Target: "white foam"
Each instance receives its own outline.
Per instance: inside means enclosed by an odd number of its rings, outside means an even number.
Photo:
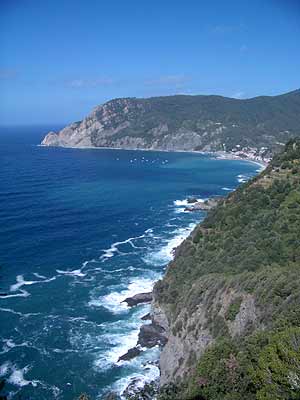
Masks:
[[[28,342],[23,342],[19,344],[17,344],[11,339],[2,339],[3,343],[4,341],[3,351],[0,353],[2,354],[6,353],[12,349],[16,347],[30,347]]]
[[[23,376],[29,371],[30,367],[29,365],[28,365],[23,368],[17,368],[17,366],[8,361],[3,364],[0,368],[0,376],[5,376],[9,374],[7,381],[8,382],[13,385],[20,387],[26,386],[30,384],[36,387],[38,383],[41,383],[37,380],[28,380]]]
[[[142,259],[148,264],[156,266],[165,265],[173,259],[174,255],[174,251],[190,234],[193,230],[197,224],[192,222],[187,228],[180,228],[173,232],[174,236],[162,247],[157,251],[150,253]]]
[[[32,274],[38,278],[42,279],[46,279],[48,278],[38,273],[34,273]]]
[[[51,278],[46,279],[37,281],[25,281],[23,275],[17,275],[16,279],[16,283],[10,286],[10,291],[13,292],[19,291],[21,287],[25,285],[30,285],[40,283],[46,283],[55,280],[56,278],[55,276]],[[23,292],[23,297],[25,297],[29,295],[30,294],[25,291],[20,291]],[[11,295],[10,297],[12,297]]]
[[[114,291],[104,296],[102,296],[96,299],[91,299],[87,305],[97,307],[101,306],[106,308],[110,311],[116,314],[119,313],[126,312],[128,309],[127,303],[123,303],[125,298],[134,296],[135,294],[152,291],[155,280],[147,278],[136,278],[129,283],[127,288],[120,291]]]
[[[178,208],[173,211],[177,214],[186,213],[190,213],[190,211],[186,210],[183,208]]]
[[[10,368],[10,362],[6,361],[5,363],[0,366],[0,377],[3,377],[4,376],[9,372]]]
[[[103,353],[95,360],[94,364],[94,368],[103,370],[111,368],[115,364],[124,364],[123,360],[118,363],[119,358],[126,353],[129,349],[137,345],[139,330],[139,326],[135,326],[135,328],[129,332],[122,334],[120,333],[116,334],[110,333],[103,336],[103,340],[109,341],[110,345],[110,350]]]
[[[140,372],[131,374],[128,376],[120,379],[114,383],[110,389],[118,393],[121,397],[121,399],[125,399],[124,394],[125,389],[131,384],[133,384],[135,390],[142,389],[145,385],[145,384],[149,383],[158,379],[160,374],[157,366],[150,363],[145,365],[139,365]],[[159,355],[156,355],[156,359],[157,357]]]
[[[246,176],[247,175],[239,174],[237,177],[237,179],[239,183],[244,183],[250,178]]]
[[[234,189],[233,188],[223,187],[222,190],[227,191],[233,191]]]
[[[178,207],[182,207],[191,206],[192,203],[190,203],[189,204],[188,199],[183,199],[185,200],[176,200],[174,201],[174,205]],[[200,198],[196,200],[198,201],[196,202],[204,202],[204,200]]]
[[[20,288],[20,293],[15,294],[5,295],[0,296],[0,299],[3,299],[17,297],[26,297],[30,296],[30,293],[25,290],[21,289]]]
[[[18,312],[12,309],[6,308],[4,308],[0,307],[0,311],[7,312],[24,317],[32,316],[34,315],[38,315],[41,313],[26,313],[24,314],[20,312]],[[8,297],[13,297],[16,295],[7,295],[9,296],[5,296]]]
[[[119,250],[119,246],[126,244],[129,244],[133,249],[147,248],[143,246],[138,246],[134,244],[135,239],[136,240],[145,238],[145,234],[149,234],[153,232],[151,228],[145,231],[145,233],[139,236],[129,238],[123,241],[114,242],[111,246],[110,248],[102,250],[104,253],[100,258],[100,260],[104,261],[109,258],[113,257],[116,254],[127,254],[125,253],[124,253]]]
[[[57,269],[56,272],[60,274],[66,275],[73,276],[83,277],[87,275],[80,270],[82,269],[68,270],[61,270]]]

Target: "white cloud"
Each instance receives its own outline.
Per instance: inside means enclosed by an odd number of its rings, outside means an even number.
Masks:
[[[101,86],[109,86],[115,83],[114,79],[108,78],[98,78],[94,79],[74,79],[67,81],[66,82],[66,86],[73,88],[93,88]]]
[[[246,93],[242,91],[238,91],[234,93],[234,95],[233,93],[231,97],[238,99],[246,98],[245,97]]]
[[[183,88],[185,84],[189,81],[189,78],[185,75],[165,75],[167,76],[162,76],[157,78],[146,80],[145,83],[147,86],[160,87],[172,87],[178,89],[179,89]]]

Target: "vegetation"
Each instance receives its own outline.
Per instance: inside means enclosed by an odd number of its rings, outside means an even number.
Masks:
[[[115,124],[111,128],[117,128],[115,133],[110,137],[111,143],[126,136],[143,138],[149,145],[161,139],[167,134],[172,135],[184,131],[194,132],[201,137],[201,144],[198,149],[202,149],[207,145],[214,150],[224,150],[224,144],[226,150],[230,150],[238,144],[244,146],[277,148],[277,142],[284,143],[292,137],[300,134],[300,90],[273,97],[266,96],[243,100],[228,98],[220,96],[194,96],[182,95],[159,97],[144,99],[131,98],[127,99],[116,99],[107,103],[116,115]],[[121,100],[126,101],[126,120],[131,122],[127,124],[120,128],[124,111],[124,104]],[[96,147],[100,133],[96,128],[92,135],[92,142]],[[158,136],[155,131],[158,127],[167,125],[169,131],[162,131]]]
[[[178,322],[181,315],[191,316],[200,304],[205,305],[207,326],[213,338],[212,344],[200,358],[195,357],[192,371],[180,382],[162,389],[159,400],[177,399],[202,400],[287,400],[300,399],[300,173],[300,140],[290,140],[282,153],[277,155],[265,171],[230,195],[209,212],[206,218],[176,252],[175,260],[169,265],[166,275],[155,287],[155,296],[174,323],[176,334],[180,337],[182,327]],[[233,335],[231,329],[240,311],[243,299],[253,299],[255,311],[255,320],[241,332]],[[225,309],[223,304],[216,303],[221,293],[230,293],[231,300]]]

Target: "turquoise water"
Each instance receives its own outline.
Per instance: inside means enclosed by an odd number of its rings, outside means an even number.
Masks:
[[[46,128],[4,128],[0,132],[0,232],[1,298],[0,376],[7,378],[6,389],[11,398],[34,399],[73,399],[82,392],[88,393],[93,399],[100,398],[108,390],[113,389],[121,393],[132,378],[138,376],[145,382],[158,376],[158,369],[150,362],[157,358],[157,349],[149,350],[130,362],[117,362],[118,358],[136,343],[141,317],[149,311],[149,305],[142,305],[129,310],[122,301],[125,297],[140,292],[151,290],[153,284],[163,273],[165,266],[172,257],[172,251],[204,216],[203,212],[191,213],[184,212],[185,199],[190,195],[202,199],[217,195],[225,195],[242,181],[256,174],[258,165],[241,161],[219,160],[200,154],[108,150],[83,150],[36,147]]]

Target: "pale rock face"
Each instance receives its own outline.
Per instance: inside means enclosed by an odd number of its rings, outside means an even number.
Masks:
[[[42,145],[47,146],[78,147],[106,147],[130,149],[140,149],[167,150],[171,151],[178,150],[188,151],[204,147],[202,137],[198,132],[182,127],[174,131],[169,127],[168,123],[152,121],[150,121],[148,129],[144,128],[142,117],[147,113],[146,105],[132,99],[116,99],[101,106],[97,106],[85,119],[80,122],[71,124],[57,133],[53,132],[49,132],[42,141]],[[199,123],[199,126],[210,127],[214,129],[215,125],[212,121]],[[221,131],[222,127],[217,127],[216,131]],[[134,133],[137,128],[138,134]],[[216,145],[220,144],[216,140]]]
[[[283,141],[282,136],[286,136],[284,141],[291,137],[299,135],[299,91],[284,96],[276,96],[272,98],[264,98],[263,102],[259,99],[239,100],[214,96],[193,96],[181,95],[150,98],[146,99],[128,98],[115,99],[94,108],[90,114],[81,121],[70,125],[58,132],[56,137],[53,132],[45,137],[42,144],[46,146],[85,147],[104,147],[129,149],[178,150],[189,151],[193,150],[212,151],[219,151],[232,149],[237,145],[252,147],[273,146],[276,142]],[[285,120],[293,122],[292,129],[288,130],[277,127]],[[291,112],[290,101],[295,101],[295,107]]]
[[[190,373],[209,345],[213,344],[215,339],[211,333],[212,323],[207,317],[213,312],[216,318],[221,318],[231,337],[239,336],[244,334],[247,328],[252,324],[253,329],[256,328],[257,316],[254,299],[250,294],[238,292],[223,286],[219,288],[217,292],[214,291],[214,286],[212,285],[211,290],[214,294],[212,301],[208,300],[211,298],[210,288],[202,299],[199,298],[199,303],[192,312],[184,306],[179,314],[175,319],[169,311],[155,299],[155,290],[152,305],[151,316],[154,322],[164,328],[168,340],[166,344],[163,348],[160,357],[160,385],[162,386],[181,379],[187,374]],[[241,299],[240,307],[233,321],[226,319],[226,315],[231,303],[238,298]]]
[[[58,136],[55,132],[51,131],[45,137],[41,143],[41,145],[46,146],[58,146],[60,145],[60,141]]]

